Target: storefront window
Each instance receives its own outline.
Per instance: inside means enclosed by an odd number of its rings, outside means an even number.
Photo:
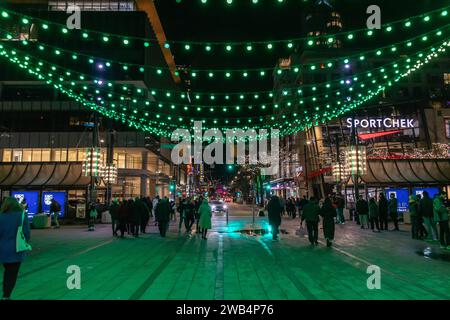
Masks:
[[[118,168],[124,169],[125,167],[126,169],[125,160],[125,154],[117,154],[117,162]]]
[[[26,149],[24,150],[23,151],[23,161],[26,162],[31,162],[32,160],[32,151],[28,149],[28,150]]]
[[[47,150],[42,150],[42,157],[41,161],[45,162],[49,162],[51,159],[51,153],[50,149],[45,149]]]
[[[3,152],[3,157],[2,161],[5,162],[11,162],[11,158],[12,154],[11,150],[9,150],[5,149]]]
[[[32,161],[34,162],[38,162],[42,161],[41,158],[42,160],[42,155],[41,150],[33,150],[32,153]]]
[[[22,150],[14,150],[12,156],[13,156],[12,161],[15,162],[22,162],[22,154],[23,156]]]
[[[73,162],[77,161],[77,150],[71,149],[68,152],[68,161]]]

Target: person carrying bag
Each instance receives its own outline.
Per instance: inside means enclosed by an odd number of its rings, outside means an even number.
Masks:
[[[23,209],[14,197],[7,197],[4,201],[0,209],[0,263],[3,264],[4,269],[3,280],[3,300],[9,300],[12,292],[15,286],[21,264],[24,260],[26,256],[26,252],[32,249],[29,243],[30,235],[30,230],[28,220]]]

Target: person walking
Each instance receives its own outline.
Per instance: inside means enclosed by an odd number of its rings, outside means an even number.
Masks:
[[[279,226],[281,225],[281,221],[282,207],[280,200],[277,195],[273,195],[270,200],[267,206],[269,223],[272,229],[272,237],[273,241],[278,241]]]
[[[95,231],[95,224],[98,214],[97,207],[96,209],[96,204],[93,202],[92,201],[89,205],[89,210],[88,208],[89,216],[89,220],[88,231]]]
[[[155,226],[157,225],[156,212],[156,207],[160,200],[160,198],[158,194],[152,201],[152,205],[153,215]]]
[[[126,200],[124,199],[120,204],[118,210],[118,229],[121,233],[120,237],[124,239],[124,235],[127,230],[128,216],[129,216],[128,211],[128,204]]]
[[[416,196],[412,195],[409,196],[408,206],[411,222],[411,227],[412,239],[418,239],[419,237],[419,218],[417,200]]]
[[[146,232],[146,228],[150,219],[151,213],[146,201],[145,202],[145,198],[142,197],[140,200],[141,212],[141,217],[140,230],[142,234],[145,234]]]
[[[311,245],[318,245],[318,228],[320,208],[316,201],[314,197],[311,197],[308,203],[304,206],[302,218],[306,223],[309,241],[310,241]]]
[[[379,196],[379,200],[378,204],[379,210],[379,216],[380,230],[388,230],[388,202],[384,193],[380,193]]]
[[[417,204],[418,222],[418,239],[421,240],[425,239],[428,237],[428,233],[424,225],[424,221],[422,213],[420,207],[421,198],[422,198],[420,194],[419,194],[417,195],[416,196],[417,200]]]
[[[379,221],[379,208],[376,202],[375,198],[371,197],[373,198],[370,198],[368,206],[369,212],[369,216],[371,229],[374,233],[375,232],[375,228],[376,226],[377,232],[380,232]]]
[[[50,209],[50,215],[53,216],[55,227],[53,228],[60,228],[58,218],[61,212],[61,206],[54,198],[51,200]]]
[[[361,229],[365,229],[365,227],[366,225],[369,230],[369,224],[368,217],[369,209],[368,204],[366,200],[359,196],[357,196],[357,199],[356,208],[359,218],[361,226]]]
[[[161,237],[165,237],[169,226],[170,218],[170,206],[167,199],[165,198],[160,201],[157,204],[155,213],[158,224],[159,229]]]
[[[186,205],[187,205],[187,200],[185,197],[184,199],[180,199],[179,203],[177,206],[177,210],[179,213],[179,217],[178,232],[181,232],[181,228],[183,223],[184,223],[185,218],[184,214]]]
[[[199,211],[200,209],[200,207],[203,203],[203,197],[198,197],[200,198],[196,199],[194,206],[194,217],[196,225],[196,233],[199,234],[200,234],[201,230],[199,221],[201,216]],[[202,237],[203,239],[203,236]]]
[[[300,227],[302,227],[303,221],[303,209],[304,207],[308,202],[306,195],[304,195],[302,199],[300,201],[300,209],[299,213],[300,223]]]
[[[112,229],[113,236],[117,236],[118,224],[118,217],[119,205],[118,200],[117,198],[113,200],[109,208],[109,212],[111,217]]]
[[[22,226],[23,233],[27,242],[30,240],[30,229],[28,219],[21,206],[14,197],[9,197],[3,200],[0,210],[0,263],[2,263],[4,268],[3,281],[3,291],[2,300],[10,300],[11,295],[16,283],[20,267],[26,256],[26,251],[17,252],[16,247],[16,238],[19,226]]]
[[[449,214],[448,209],[444,206],[445,192],[441,192],[436,195],[433,201],[434,221],[438,222],[439,226],[440,243],[441,247],[450,250],[450,235],[449,224],[448,219],[449,221],[448,214]]]
[[[394,225],[394,229],[391,231],[399,231],[398,220],[398,203],[394,193],[392,193],[391,192],[389,201],[388,206],[389,215]]]
[[[212,212],[207,200],[205,199],[204,199],[199,207],[198,211],[199,217],[199,227],[201,231],[202,237],[202,239],[207,239],[207,231],[212,228],[212,222],[211,220],[212,216]],[[200,198],[199,201],[201,200]]]
[[[187,198],[187,201],[185,206],[184,207],[184,217],[185,223],[186,233],[190,233],[191,231],[192,225],[194,224],[195,220],[195,207],[193,203],[192,202],[191,198]]]
[[[437,227],[436,226],[436,222],[432,219],[434,219],[433,200],[429,197],[429,193],[425,190],[422,195],[424,195],[420,201],[419,206],[420,214],[423,218],[424,222],[428,235],[427,241],[429,242],[433,241],[437,241],[438,237]]]
[[[326,243],[327,247],[331,247],[332,245],[332,241],[334,240],[335,228],[335,220],[334,220],[337,215],[337,210],[333,207],[333,203],[329,197],[327,197],[324,202],[320,210],[320,215],[322,218],[324,238],[326,239]]]
[[[335,199],[335,204],[337,213],[337,217],[336,222],[339,224],[345,224],[344,210],[345,204],[344,198],[342,196],[338,195]]]

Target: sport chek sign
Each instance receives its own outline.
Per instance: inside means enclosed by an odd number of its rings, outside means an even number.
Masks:
[[[346,118],[347,128],[367,128],[390,129],[394,128],[398,129],[407,129],[414,128],[415,119],[389,118],[376,118],[362,119]]]

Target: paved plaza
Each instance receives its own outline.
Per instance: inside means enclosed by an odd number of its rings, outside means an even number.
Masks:
[[[374,233],[368,230],[362,230],[353,222],[336,226],[336,239],[334,248],[327,248],[321,240],[319,247],[310,247],[304,229],[298,232],[299,220],[284,219],[282,226],[283,232],[280,242],[273,242],[268,234],[262,236],[239,231],[253,227],[251,216],[231,216],[227,225],[224,216],[213,219],[213,230],[208,233],[208,241],[195,234],[188,235],[183,232],[179,233],[177,224],[172,222],[167,238],[160,237],[155,226],[150,226],[149,233],[136,239],[129,237],[122,239],[111,237],[111,225],[97,225],[96,232],[88,232],[85,226],[67,226],[60,229],[32,230],[32,243],[34,250],[22,266],[17,285],[13,294],[13,299],[111,299],[115,300],[142,299],[450,299],[450,252],[440,249],[438,245],[410,239],[409,227],[403,224],[401,232],[389,232]],[[367,268],[370,264],[381,267],[381,289],[369,290],[367,286]],[[68,276],[67,267],[77,265],[81,270],[81,290],[69,290],[66,284]],[[256,218],[254,228],[267,229],[267,218]],[[423,255],[424,250],[432,253],[427,257]],[[319,234],[323,241],[322,229]]]

